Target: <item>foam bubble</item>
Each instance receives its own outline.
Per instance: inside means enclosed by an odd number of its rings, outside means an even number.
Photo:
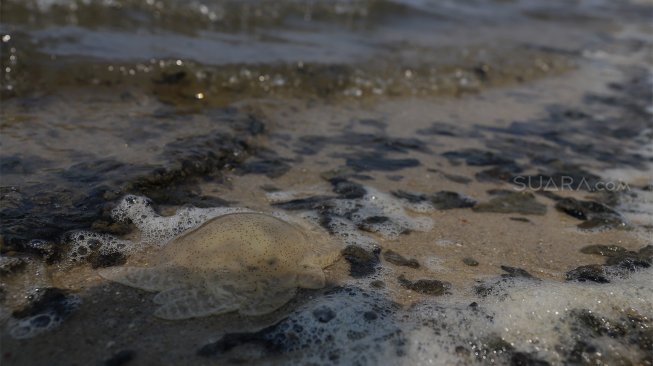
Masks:
[[[16,339],[25,339],[32,338],[46,332],[53,330],[62,324],[64,320],[68,318],[72,313],[78,309],[81,304],[81,300],[79,296],[67,294],[54,305],[50,304],[46,304],[40,312],[18,319],[13,317],[9,318],[7,325],[10,336]]]
[[[71,246],[68,259],[72,262],[81,262],[94,253],[109,254],[117,252],[124,253],[131,253],[152,246],[163,246],[183,233],[213,218],[233,213],[250,212],[255,212],[246,208],[218,207],[208,208],[180,207],[173,216],[161,216],[153,209],[150,199],[141,196],[129,195],[124,197],[112,211],[112,217],[119,222],[132,222],[139,230],[140,237],[135,240],[123,240],[108,234],[102,234],[89,231],[77,231],[69,234],[69,242]]]

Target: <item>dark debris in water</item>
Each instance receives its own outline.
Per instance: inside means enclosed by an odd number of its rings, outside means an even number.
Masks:
[[[465,161],[467,165],[474,166],[484,166],[499,165],[514,164],[513,160],[504,156],[502,154],[490,151],[471,148],[469,149],[465,149],[453,151],[449,151],[441,154],[455,164],[461,161]]]
[[[649,245],[642,248],[638,251],[629,251],[621,247],[614,245],[592,245],[581,249],[581,253],[599,255],[605,257],[606,261],[604,265],[594,264],[581,266],[570,271],[566,275],[567,281],[576,281],[583,282],[610,283],[609,276],[626,276],[631,272],[647,268],[653,267],[653,245]]]
[[[477,203],[474,199],[456,192],[448,191],[440,191],[430,195],[405,191],[401,190],[393,191],[390,193],[396,197],[411,203],[430,202],[437,210],[445,210],[459,208],[468,208],[472,207]]]
[[[580,200],[573,198],[563,198],[557,201],[555,206],[557,210],[565,213],[570,216],[585,221],[578,225],[578,229],[587,230],[614,229],[627,229],[630,227],[623,217],[613,209],[601,203],[593,201]]]
[[[434,205],[435,208],[439,210],[445,210],[457,208],[467,208],[474,207],[477,201],[470,197],[461,194],[456,192],[446,191],[439,191],[429,197],[430,202]]]
[[[398,281],[401,286],[405,288],[421,294],[429,295],[434,296],[439,296],[443,295],[448,294],[448,290],[452,287],[449,283],[437,280],[429,279],[421,279],[413,281],[407,279],[402,275],[398,277]]]
[[[378,269],[380,261],[379,258],[380,249],[369,251],[360,247],[352,245],[350,245],[341,251],[344,258],[350,265],[350,275],[355,278],[367,277],[375,273]]]
[[[419,160],[412,158],[388,158],[375,155],[362,155],[362,156],[347,158],[346,161],[347,166],[348,166],[359,172],[366,171],[396,171],[408,168],[420,166]]]
[[[396,252],[391,250],[388,250],[383,253],[383,258],[388,262],[398,266],[403,266],[413,268],[419,268],[420,266],[417,260],[412,258],[408,259]]]
[[[527,215],[544,215],[546,212],[546,206],[536,201],[534,194],[526,191],[516,192],[509,192],[500,194],[486,202],[477,204],[473,209],[474,211],[479,212],[512,213]]]

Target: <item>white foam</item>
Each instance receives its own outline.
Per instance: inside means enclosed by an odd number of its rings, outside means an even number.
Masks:
[[[9,318],[7,326],[10,336],[15,339],[28,339],[56,328],[69,316],[69,312],[76,310],[81,304],[81,300],[78,296],[72,295],[68,295],[57,307],[66,309],[66,313],[61,313],[54,309],[50,309],[35,315],[21,319]]]
[[[460,345],[473,353],[477,353],[483,363],[503,363],[498,353],[480,349],[492,337],[498,337],[512,346],[516,351],[528,353],[554,364],[564,363],[566,355],[582,335],[575,327],[573,314],[581,309],[590,312],[596,316],[614,321],[625,318],[627,313],[638,314],[649,321],[653,318],[653,270],[636,272],[630,278],[613,278],[609,284],[601,284],[570,282],[565,283],[549,281],[506,281],[496,293],[485,298],[477,300],[479,310],[469,308],[469,298],[438,298],[437,302],[426,301],[407,311],[405,317],[408,321],[401,326],[409,335],[407,357],[398,359],[396,364],[415,365],[448,364],[465,364],[470,361],[456,354],[455,348]],[[644,355],[644,351],[629,343],[628,338],[619,339],[606,336],[595,336],[590,341],[605,357],[605,365],[621,354],[636,362]],[[474,354],[471,360],[479,361]]]
[[[102,234],[89,231],[77,231],[70,235],[71,250],[69,252],[69,261],[74,262],[80,262],[95,252],[106,254],[117,252],[124,253],[131,253],[152,246],[163,246],[176,237],[188,230],[198,226],[210,219],[228,214],[254,211],[244,208],[221,207],[207,208],[183,207],[178,209],[174,215],[168,216],[162,216],[155,212],[148,198],[140,196],[129,195],[124,197],[112,211],[112,217],[119,222],[132,222],[139,230],[140,238],[133,240],[123,240],[108,234]]]

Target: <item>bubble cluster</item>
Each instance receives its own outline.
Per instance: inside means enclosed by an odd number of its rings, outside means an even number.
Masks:
[[[218,207],[208,208],[184,207],[178,209],[175,215],[165,217],[160,215],[155,212],[149,199],[141,196],[128,195],[122,199],[120,203],[112,210],[112,217],[118,221],[130,221],[141,231],[141,241],[146,244],[163,245],[187,230],[197,226],[206,221],[212,218],[232,213],[245,212],[253,212],[245,208]]]
[[[254,343],[265,346],[265,353],[280,353],[288,355],[299,364],[323,365],[330,364],[365,365],[378,364],[385,359],[384,354],[401,352],[403,341],[402,332],[393,319],[398,309],[397,305],[389,301],[378,294],[355,287],[335,288],[325,295],[315,299],[294,311],[285,319],[273,326],[254,333],[240,333],[228,335],[216,342],[205,346],[198,353],[204,356],[219,357],[238,352],[238,346]]]
[[[7,326],[10,336],[16,339],[25,339],[32,338],[45,332],[55,329],[76,311],[81,304],[81,298],[75,295],[65,293],[57,289],[51,288],[46,289],[37,289],[35,293],[30,296],[35,298],[29,309],[25,311],[16,313],[8,321]]]

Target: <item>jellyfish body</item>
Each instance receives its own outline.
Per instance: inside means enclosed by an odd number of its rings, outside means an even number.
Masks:
[[[244,315],[260,315],[274,311],[293,298],[298,288],[316,289],[325,286],[325,275],[323,269],[335,261],[339,254],[339,246],[325,233],[320,233],[285,221],[270,215],[259,213],[236,213],[218,217],[208,221],[197,228],[175,239],[154,255],[154,265],[149,267],[114,267],[99,271],[102,277],[129,286],[158,293],[153,300],[160,306],[155,312],[156,316],[166,319],[181,319],[237,311]]]

